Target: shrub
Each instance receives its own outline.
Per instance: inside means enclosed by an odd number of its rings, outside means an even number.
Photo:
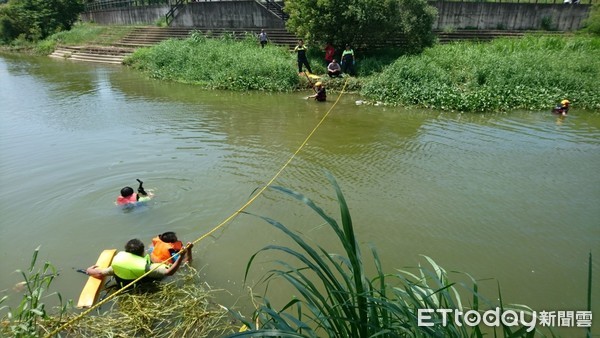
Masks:
[[[600,39],[584,37],[529,36],[519,39],[498,39],[486,44],[467,43],[440,45],[426,51],[420,56],[402,56],[376,77],[371,77],[364,82],[362,92],[369,99],[400,105],[414,105],[438,109],[483,112],[522,109],[540,110],[547,109],[563,98],[569,98],[578,108],[600,109],[600,88],[595,81],[600,75],[600,59],[594,56],[600,52]]]
[[[196,84],[208,89],[224,89],[242,91],[246,90],[289,91],[299,86],[299,79],[295,69],[295,62],[287,49],[268,44],[264,49],[259,47],[254,36],[249,36],[242,40],[236,40],[231,36],[225,36],[219,39],[207,38],[198,33],[192,33],[190,38],[183,40],[171,39],[149,49],[139,49],[131,57],[126,60],[127,64],[144,71],[154,78]]]

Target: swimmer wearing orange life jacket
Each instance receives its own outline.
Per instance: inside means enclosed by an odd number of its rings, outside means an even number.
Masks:
[[[167,264],[171,264],[175,262],[178,257],[178,253],[183,247],[182,242],[178,240],[177,235],[173,232],[165,232],[152,239],[152,243],[153,247],[150,257],[153,263],[159,263],[163,262]],[[185,256],[185,262],[191,263],[192,260],[191,251]]]
[[[146,192],[143,187],[143,182],[137,178],[139,185],[137,195],[134,191],[132,187],[127,186],[121,189],[120,196],[117,197],[116,204],[120,206],[125,206],[130,204],[134,204],[139,201],[144,202],[150,200],[153,195]]]

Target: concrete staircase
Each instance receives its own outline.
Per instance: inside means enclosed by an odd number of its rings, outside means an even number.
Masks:
[[[256,37],[260,33],[260,29],[254,28],[239,28],[237,29],[223,28],[180,27],[138,27],[114,46],[130,48],[148,47],[159,43],[164,40],[172,38],[179,39],[184,39],[189,37],[192,32],[196,31],[208,37],[217,38],[227,34],[239,39],[245,38],[247,34],[251,34]],[[296,37],[282,28],[280,29],[266,29],[270,42],[279,45],[294,46],[297,41]]]
[[[136,48],[147,47],[154,45],[171,38],[182,39],[189,37],[192,32],[196,31],[208,37],[217,38],[227,34],[239,39],[244,38],[248,34],[252,34],[256,39],[260,29],[254,28],[242,29],[229,29],[225,28],[213,29],[194,27],[155,27],[149,26],[135,28],[118,42],[110,46],[84,46],[80,47],[60,46],[49,56],[53,57],[72,60],[116,64],[122,64],[124,58],[132,53]],[[435,32],[438,37],[440,43],[448,43],[467,40],[488,41],[500,37],[519,37],[533,32],[496,30],[458,30],[453,32],[447,32],[439,31]],[[297,38],[282,28],[280,29],[266,29],[270,43],[286,46],[291,49],[297,44]],[[402,38],[391,42],[392,45],[403,46]],[[545,31],[541,34],[557,34]]]
[[[472,41],[479,41],[483,42],[490,41],[496,38],[505,37],[521,37],[527,34],[537,33],[542,34],[561,34],[560,32],[538,31],[520,31],[498,30],[457,30],[452,32],[436,31],[436,34],[440,43],[449,43],[457,41],[463,41],[467,40]]]
[[[55,50],[49,57],[79,61],[92,62],[108,64],[117,64],[119,65],[123,63],[124,58],[132,53],[134,49],[130,48],[99,46],[58,46]]]

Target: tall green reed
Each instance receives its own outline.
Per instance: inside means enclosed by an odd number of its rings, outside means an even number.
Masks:
[[[34,251],[30,265],[27,271],[17,270],[23,277],[23,282],[18,283],[16,287],[24,290],[21,302],[15,310],[8,307],[8,312],[5,319],[10,323],[6,326],[0,326],[0,333],[9,334],[15,337],[36,337],[42,334],[42,327],[41,322],[47,321],[51,319],[46,309],[46,305],[44,299],[51,296],[56,296],[59,303],[58,307],[59,311],[53,314],[54,320],[60,320],[66,311],[67,304],[63,304],[63,300],[61,294],[56,292],[46,295],[46,292],[49,288],[52,282],[58,275],[56,268],[50,262],[45,262],[41,268],[36,269],[36,264],[40,247]],[[7,300],[5,296],[2,301]]]
[[[484,333],[477,327],[472,328],[462,323],[450,312],[446,325],[441,325],[443,318],[437,309],[471,309],[477,311],[483,310],[482,305],[491,308],[499,307],[503,310],[509,308],[502,303],[496,304],[482,297],[476,279],[466,274],[468,282],[452,282],[447,272],[430,258],[424,255],[427,265],[420,265],[412,270],[399,270],[395,273],[385,273],[375,247],[370,248],[376,272],[372,277],[366,275],[363,257],[354,232],[350,212],[340,187],[332,176],[327,174],[338,200],[341,222],[330,216],[310,199],[299,193],[283,187],[271,187],[275,190],[302,202],[320,216],[335,234],[343,249],[343,254],[334,254],[321,246],[308,243],[300,236],[279,222],[265,216],[258,216],[289,237],[298,249],[280,245],[268,245],[249,258],[246,270],[246,279],[259,254],[270,251],[283,253],[291,260],[276,260],[277,267],[268,271],[263,279],[267,286],[280,280],[288,283],[299,294],[277,310],[266,296],[258,297],[261,301],[251,319],[239,317],[248,330],[230,336],[235,337],[277,336],[282,337],[483,337]],[[536,332],[528,332],[525,326],[514,328],[502,326],[493,335],[505,337],[532,337]],[[430,309],[434,326],[419,326],[418,309]],[[520,310],[529,310],[523,306]],[[466,300],[464,294],[470,295]]]

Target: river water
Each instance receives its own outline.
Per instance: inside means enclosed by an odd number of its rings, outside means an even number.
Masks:
[[[1,55],[0,60],[0,259],[0,288],[15,301],[20,295],[10,289],[21,277],[12,271],[28,267],[34,248],[41,246],[40,259],[52,262],[61,272],[52,289],[69,299],[76,299],[86,279],[72,268],[84,268],[94,263],[100,251],[107,248],[121,248],[128,239],[136,237],[147,243],[158,233],[174,230],[184,242],[200,238],[243,205],[255,190],[265,184],[293,153],[338,97],[333,92],[325,105],[302,99],[307,93],[272,94],[204,91],[192,86],[156,81],[123,67],[69,62],[47,58]],[[335,176],[348,202],[366,263],[370,264],[369,244],[376,246],[387,272],[427,263],[421,255],[427,255],[449,271],[464,271],[479,279],[480,292],[495,300],[499,281],[505,303],[527,304],[537,310],[585,310],[588,254],[593,252],[596,277],[600,260],[600,114],[578,110],[575,102],[570,117],[560,121],[548,112],[513,112],[505,114],[460,114],[354,104],[358,97],[343,95],[331,114],[275,183],[302,192],[335,217],[339,217],[334,193],[325,175],[325,169]],[[286,238],[256,216],[242,215],[194,246],[194,264],[212,287],[228,290],[218,300],[228,306],[247,304],[247,292],[242,284],[246,265],[252,253],[269,244],[289,244]],[[333,252],[341,252],[330,230],[304,205],[274,191],[268,191],[246,210],[252,214],[272,217]],[[136,177],[157,195],[149,205],[127,213],[113,205],[122,186],[137,186]],[[262,255],[251,280],[273,267],[273,257]],[[593,279],[596,313],[599,309],[600,276]],[[282,292],[274,298],[290,296]]]

